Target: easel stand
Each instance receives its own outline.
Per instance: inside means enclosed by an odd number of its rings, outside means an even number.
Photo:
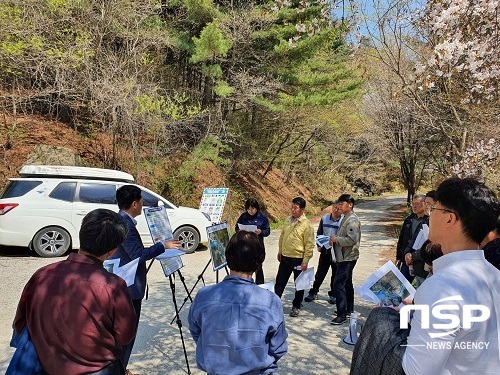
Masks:
[[[179,275],[179,279],[180,279],[187,293],[187,297],[184,299],[184,303],[189,299],[192,303],[192,299],[185,283],[185,279],[178,268],[174,273],[168,275],[172,296],[175,312],[175,316],[173,320],[169,323],[172,324],[174,320],[177,322],[182,344],[184,354],[187,368],[188,375],[191,375],[185,343],[182,330],[182,322],[179,314],[180,310],[178,307],[175,295],[175,272]],[[147,272],[149,271],[155,259],[152,259],[147,268]]]
[[[170,274],[172,275],[167,276],[169,277],[170,286],[172,294],[172,298],[176,314],[174,319],[176,320],[178,327],[181,339],[183,349],[187,368],[187,373],[191,375],[188,359],[185,343],[182,330],[182,322],[179,315],[179,311],[175,295],[175,275]],[[187,291],[187,288],[182,277],[183,276],[180,276],[185,288],[186,288]],[[178,271],[179,275],[181,275],[179,269]],[[188,293],[189,299],[190,297]]]
[[[187,295],[179,309],[179,313],[181,311],[187,301],[188,297],[190,301],[191,303],[192,301],[191,295],[194,290],[198,284],[201,279],[203,283],[205,286],[205,282],[203,276],[204,272],[206,271],[208,267],[211,263],[211,257],[202,271],[197,277],[197,280],[189,292],[184,282],[183,280],[183,282]],[[170,323],[171,324],[175,321],[175,316]]]
[[[216,283],[219,283],[219,270],[221,269],[217,269],[216,272]],[[225,272],[226,270],[226,275],[229,275],[229,271],[227,266],[224,266]]]

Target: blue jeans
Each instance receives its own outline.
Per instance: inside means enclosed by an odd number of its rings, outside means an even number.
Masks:
[[[354,311],[354,290],[352,280],[353,270],[357,261],[357,260],[352,261],[338,262],[334,282],[334,290],[336,299],[337,313],[337,317],[346,317],[348,313]]]

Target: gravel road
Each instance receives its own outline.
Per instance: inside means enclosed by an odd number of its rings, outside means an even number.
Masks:
[[[304,302],[300,317],[288,317],[293,297],[293,282],[289,282],[282,299],[288,333],[289,352],[279,362],[278,374],[348,374],[353,347],[341,342],[348,332],[348,324],[333,327],[330,323],[336,306],[327,303],[328,275],[320,290],[319,299],[310,303]],[[140,326],[129,368],[135,374],[188,374],[178,327],[175,322],[170,325],[175,313],[172,295],[168,280],[164,275],[159,264],[154,264],[148,276],[150,291],[148,300],[143,302]],[[37,269],[61,259],[42,259],[21,248],[0,248],[0,373],[5,373],[14,350],[8,346],[12,331],[11,327],[19,297],[26,282]],[[387,212],[402,207],[405,203],[405,196],[388,196],[379,199],[363,201],[354,208],[362,223],[362,235],[360,257],[354,271],[354,284],[359,285],[384,262],[382,251],[395,246],[395,239],[389,236],[387,230],[392,223],[388,218]],[[188,289],[192,288],[209,259],[207,248],[183,257],[185,267],[181,271]],[[266,240],[267,259],[264,264],[264,273],[266,281],[274,280],[278,265],[276,258],[279,230],[274,230]],[[182,327],[191,373],[202,374],[196,367],[194,342],[191,338],[187,326],[188,302],[180,313]],[[355,309],[360,315],[361,322],[367,316],[372,306],[355,295]],[[178,277],[176,283],[176,296],[179,306],[188,295]],[[203,274],[206,284],[215,284],[215,274],[210,267]],[[309,265],[316,267],[318,259],[317,252]],[[194,290],[193,296],[202,284],[201,280]],[[223,269],[220,274],[221,280],[225,274]]]

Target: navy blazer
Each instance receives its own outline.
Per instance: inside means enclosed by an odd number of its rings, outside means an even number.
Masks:
[[[120,259],[120,266],[124,265],[137,258],[140,258],[135,278],[134,284],[128,287],[132,300],[141,300],[144,298],[146,286],[146,261],[152,259],[165,251],[163,243],[159,242],[148,248],[144,248],[142,241],[133,221],[129,215],[120,209],[119,213],[128,225],[128,233],[124,241],[115,253],[110,259]]]

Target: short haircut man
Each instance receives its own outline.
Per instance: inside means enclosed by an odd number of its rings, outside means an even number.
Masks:
[[[291,211],[291,215],[286,221],[281,233],[279,241],[279,246],[277,258],[280,263],[276,277],[275,293],[281,298],[292,272],[295,280],[301,272],[307,270],[309,261],[313,256],[315,245],[314,229],[311,223],[305,215],[306,200],[301,197],[297,197],[292,200]],[[296,290],[292,304],[292,309],[289,315],[292,317],[299,317],[305,290]]]
[[[361,225],[359,219],[353,210],[355,201],[351,194],[342,194],[337,200],[341,212],[344,216],[341,223],[337,235],[330,235],[330,244],[334,245],[334,250],[337,266],[334,282],[334,288],[337,310],[337,315],[330,323],[334,325],[339,325],[344,323],[350,313],[354,311],[354,291],[352,279],[353,274],[353,270],[359,257],[359,251],[361,236]]]
[[[118,189],[116,193],[116,198],[118,206],[120,210],[128,210],[134,202],[141,200],[142,196],[142,191],[138,186],[132,185],[124,185]]]
[[[87,214],[83,219],[79,235],[81,246],[79,252],[70,254],[66,260],[52,264],[40,269],[33,275],[24,288],[18,307],[14,323],[15,331],[19,334],[27,324],[43,370],[51,374],[90,374],[105,369],[111,373],[119,373],[121,366],[119,359],[122,345],[126,345],[135,336],[136,330],[135,322],[136,316],[125,281],[119,277],[106,271],[103,267],[103,261],[114,253],[127,234],[127,226],[119,214],[105,209],[97,209]]]
[[[142,192],[138,186],[132,185],[123,185],[116,191],[116,199],[120,210],[119,214],[123,219],[128,227],[128,232],[126,238],[112,257],[114,259],[120,259],[120,267],[138,258],[139,260],[133,284],[129,286],[129,290],[134,308],[136,312],[137,319],[135,323],[136,328],[138,327],[142,305],[142,300],[145,295],[147,280],[146,261],[152,259],[161,254],[167,249],[180,248],[180,241],[173,241],[157,242],[152,246],[145,248],[139,233],[136,228],[137,221],[134,218],[142,214],[143,205]],[[121,362],[126,370],[134,344],[135,338],[122,348]]]
[[[330,305],[336,303],[334,288],[334,282],[336,271],[336,262],[332,256],[332,247],[326,248],[329,246],[322,246],[318,248],[320,255],[313,285],[304,301],[310,302],[318,298],[319,289],[323,282],[330,268],[332,271],[330,283],[330,289],[328,292]],[[317,236],[325,236],[336,235],[338,232],[342,218],[339,206],[337,202],[333,202],[331,209],[331,213],[322,216],[317,231]]]
[[[196,358],[198,368],[210,374],[230,373],[241,374],[247,373],[264,374],[271,374],[278,368],[277,362],[287,351],[287,333],[280,299],[273,293],[256,285],[251,276],[261,265],[265,257],[264,245],[256,233],[241,231],[231,237],[226,249],[226,258],[230,273],[221,283],[204,287],[198,292],[190,308],[188,318],[190,331],[196,343]]]
[[[431,211],[429,240],[440,245],[444,255],[433,261],[433,276],[426,280],[415,293],[414,304],[428,306],[429,314],[425,314],[419,309],[415,310],[411,324],[411,328],[406,349],[402,363],[405,374],[497,373],[500,366],[500,354],[498,333],[500,328],[500,272],[485,260],[484,254],[479,248],[479,244],[490,230],[494,228],[499,212],[498,200],[493,192],[483,184],[473,179],[451,178],[442,182],[437,190],[437,200]],[[432,312],[444,305],[453,305],[445,309],[446,317]],[[429,326],[424,324],[429,317]]]

